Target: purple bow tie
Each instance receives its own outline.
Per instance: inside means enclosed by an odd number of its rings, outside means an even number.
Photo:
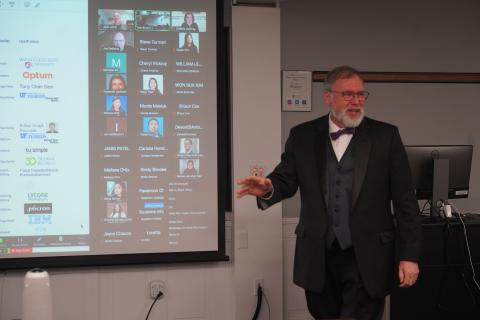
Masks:
[[[353,134],[355,132],[355,128],[344,128],[335,132],[331,132],[330,134],[330,138],[333,140],[337,140],[341,135],[346,134]]]

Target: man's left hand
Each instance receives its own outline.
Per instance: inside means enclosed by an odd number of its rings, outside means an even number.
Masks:
[[[413,285],[417,280],[419,274],[419,270],[418,263],[411,261],[400,261],[399,266],[399,273],[400,287],[409,287]]]

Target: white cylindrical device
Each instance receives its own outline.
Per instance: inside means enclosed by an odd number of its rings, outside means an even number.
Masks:
[[[451,206],[450,204],[446,204],[444,207],[445,216],[448,218],[451,218],[452,217],[452,213]]]
[[[25,276],[23,292],[22,311],[22,320],[53,320],[52,297],[49,276],[47,272],[39,268],[35,268],[27,272]]]

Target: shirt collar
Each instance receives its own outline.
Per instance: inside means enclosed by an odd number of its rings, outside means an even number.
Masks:
[[[341,129],[343,128],[341,128],[334,123],[331,118],[331,114],[330,113],[328,117],[329,121],[329,133],[335,132]]]

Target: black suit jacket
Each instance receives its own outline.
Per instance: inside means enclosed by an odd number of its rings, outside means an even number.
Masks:
[[[365,118],[357,129],[351,141],[353,145],[354,169],[350,228],[353,245],[359,269],[366,289],[372,297],[385,297],[398,275],[397,260],[418,261],[420,257],[422,237],[418,204],[413,191],[408,160],[397,128],[389,124]],[[273,198],[266,200],[258,199],[259,208],[265,209],[275,203],[294,195],[299,188],[301,196],[301,208],[299,222],[295,231],[297,236],[294,265],[294,282],[305,289],[321,292],[325,282],[325,244],[328,220],[327,206],[328,194],[326,171],[326,149],[330,141],[328,135],[329,130],[328,115],[299,125],[291,130],[280,163],[269,176],[274,186]]]

